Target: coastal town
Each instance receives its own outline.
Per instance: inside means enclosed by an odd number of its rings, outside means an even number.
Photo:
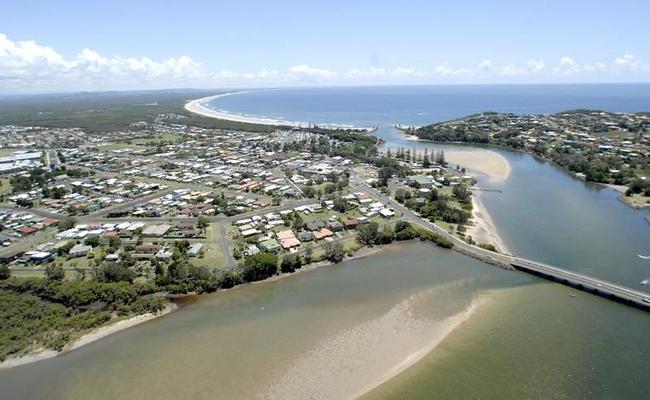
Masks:
[[[641,208],[650,206],[650,120],[650,113],[617,113],[593,110],[576,110],[552,114],[521,115],[498,113],[481,113],[454,120],[421,127],[401,127],[407,132],[419,138],[441,142],[476,143],[496,145],[527,152],[543,159],[549,160],[572,173],[577,177],[592,182],[607,184],[622,192],[621,200],[632,206]]]
[[[367,131],[281,126],[264,133],[242,129],[205,128],[186,123],[186,114],[163,113],[148,121],[133,122],[128,129],[98,133],[75,127],[66,128],[8,125],[0,127],[0,228],[0,264],[4,277],[21,278],[7,281],[15,292],[40,293],[24,282],[45,282],[55,292],[69,285],[98,285],[111,292],[124,284],[136,292],[127,301],[111,295],[93,315],[91,327],[144,314],[156,315],[170,306],[165,299],[214,291],[353,258],[375,246],[418,238],[508,269],[512,261],[475,194],[479,177],[459,165],[448,162],[444,151],[381,148],[381,141]],[[618,183],[629,182],[630,171],[643,171],[646,156],[645,117],[630,120],[625,132],[609,123],[602,124],[620,135],[595,136],[574,122],[570,129],[559,124],[577,118],[569,112],[568,117],[505,116],[485,114],[436,125],[435,132],[466,132],[463,141],[490,143],[515,131],[517,135],[507,137],[511,147],[526,149],[544,144],[556,149],[572,149],[579,154],[595,151],[625,161]],[[37,340],[38,345],[59,350],[87,330],[72,326],[64,338]],[[34,345],[25,345],[3,350],[2,358],[29,354]],[[410,132],[425,138],[433,129],[425,127]],[[69,312],[85,314],[75,308],[84,305],[71,302]],[[634,127],[640,132],[634,138],[625,133]],[[632,196],[646,196],[643,190]]]

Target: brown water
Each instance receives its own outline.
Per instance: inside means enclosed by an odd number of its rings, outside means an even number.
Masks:
[[[559,398],[639,398],[648,388],[648,321],[645,313],[584,294],[568,297],[572,290],[520,274],[497,269],[454,253],[421,243],[392,246],[376,255],[300,274],[275,282],[258,284],[204,297],[177,312],[110,337],[54,359],[0,372],[0,386],[4,399],[133,399],[348,398],[367,390],[424,355],[419,363],[368,394],[368,398]]]

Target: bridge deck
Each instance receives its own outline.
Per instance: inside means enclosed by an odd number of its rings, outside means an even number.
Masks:
[[[628,288],[624,286],[578,273],[547,265],[518,258],[512,258],[511,265],[518,270],[526,272],[549,279],[582,290],[640,308],[650,312],[650,294],[645,292]]]

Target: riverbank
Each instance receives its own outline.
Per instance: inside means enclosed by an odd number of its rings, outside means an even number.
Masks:
[[[161,312],[155,313],[148,313],[117,321],[101,327],[83,335],[67,345],[60,351],[48,349],[42,349],[20,357],[10,358],[0,363],[0,369],[6,369],[28,364],[59,356],[96,341],[110,335],[165,315],[175,311],[178,307],[172,303],[168,303],[166,307]]]
[[[627,186],[622,185],[606,184],[602,184],[608,187],[619,193],[618,200],[631,207],[637,209],[650,209],[650,197],[644,196],[641,194],[633,194],[627,197],[625,194],[627,190]]]
[[[466,232],[477,244],[493,244],[499,252],[503,253],[510,254],[509,250],[500,236],[497,231],[493,221],[480,199],[480,194],[474,192],[472,196],[472,219],[474,223],[473,226],[469,227]]]

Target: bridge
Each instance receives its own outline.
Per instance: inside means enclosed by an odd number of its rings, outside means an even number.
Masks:
[[[616,301],[650,311],[650,294],[645,292],[635,290],[610,282],[560,268],[519,258],[513,257],[510,264],[517,270],[525,272],[597,295]]]
[[[650,312],[650,293],[631,289],[617,284],[553,266],[505,254],[497,253],[488,250],[468,243],[426,219],[418,216],[411,210],[372,187],[362,182],[355,182],[358,188],[370,192],[397,211],[401,213],[404,220],[423,226],[439,234],[452,242],[456,251],[479,259],[485,262],[511,268],[597,295],[624,304],[636,307]]]

